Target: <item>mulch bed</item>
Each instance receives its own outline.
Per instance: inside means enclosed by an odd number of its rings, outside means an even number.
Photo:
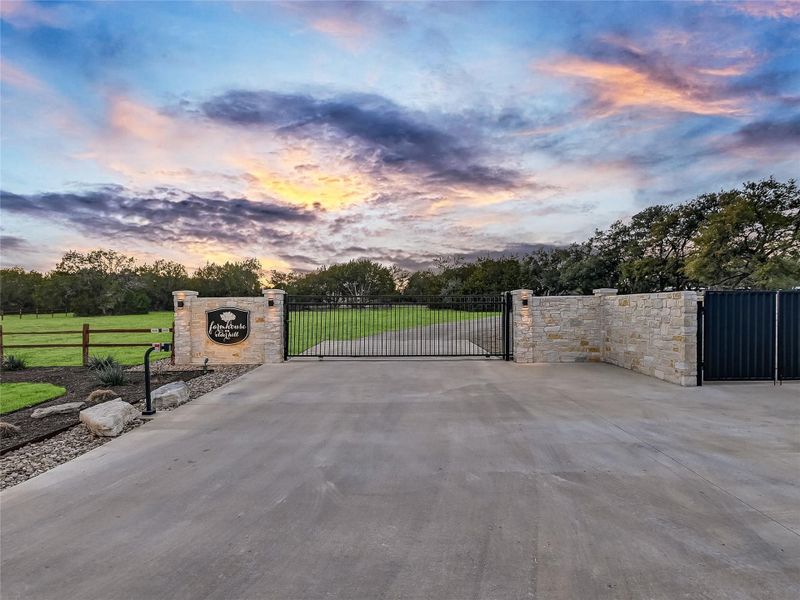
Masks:
[[[0,441],[0,455],[29,443],[46,438],[79,423],[78,411],[69,414],[48,416],[41,419],[33,419],[29,416],[37,408],[43,408],[68,402],[85,401],[91,392],[98,389],[110,389],[119,397],[128,402],[134,404],[144,399],[144,373],[127,371],[125,377],[126,384],[122,386],[105,387],[87,367],[37,367],[18,371],[3,372],[0,376],[3,382],[17,382],[48,383],[63,387],[68,391],[64,396],[0,416],[0,420],[18,426],[21,431],[10,434],[4,431]],[[203,374],[203,371],[182,371],[178,372],[165,372],[151,375],[151,388],[154,389],[162,385],[180,380],[188,381]],[[105,401],[102,399],[91,403],[87,402],[83,408]]]

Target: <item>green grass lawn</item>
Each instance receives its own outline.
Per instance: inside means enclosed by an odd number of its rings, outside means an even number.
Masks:
[[[173,314],[170,310],[140,315],[131,315],[96,317],[51,316],[42,314],[37,320],[36,315],[24,315],[21,319],[17,316],[6,315],[2,322],[3,332],[48,331],[81,330],[83,323],[89,323],[90,329],[123,328],[166,328],[172,326]],[[9,348],[8,345],[29,344],[81,343],[81,333],[43,335],[4,335],[4,354],[24,357],[28,366],[80,366],[82,354],[81,347],[67,348]],[[169,342],[172,336],[168,333],[128,333],[126,334],[90,334],[90,343],[138,343]],[[112,355],[121,363],[126,365],[141,364],[146,347],[118,348],[90,348],[90,355]],[[151,360],[168,356],[169,353],[154,353],[151,354]]]
[[[463,311],[448,309],[431,309],[425,306],[403,306],[390,308],[351,309],[347,308],[301,311],[293,311],[290,315],[290,338],[289,342],[290,354],[299,354],[311,347],[325,340],[350,340],[373,335],[387,331],[395,331],[450,322],[498,316],[500,312]]]
[[[64,395],[66,392],[65,388],[46,383],[0,383],[0,414],[5,414],[23,408],[35,405]]]

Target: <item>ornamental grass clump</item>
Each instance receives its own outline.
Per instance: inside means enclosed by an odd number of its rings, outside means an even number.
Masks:
[[[125,372],[123,366],[118,364],[114,364],[93,369],[100,382],[107,386],[117,386],[124,385],[124,376]]]
[[[94,355],[89,357],[87,366],[90,370],[97,371],[108,367],[115,366],[120,366],[116,359],[112,356],[108,355],[104,357]]]
[[[12,355],[8,355],[3,357],[2,364],[2,370],[7,371],[13,371],[26,369],[27,365],[26,361],[23,357]]]

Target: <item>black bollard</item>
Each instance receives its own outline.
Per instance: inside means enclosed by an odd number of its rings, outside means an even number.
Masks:
[[[145,409],[141,414],[145,416],[150,416],[154,415],[156,411],[152,407],[150,376],[150,361],[149,359],[150,355],[156,346],[152,346],[146,350],[144,357],[144,364],[146,404]]]

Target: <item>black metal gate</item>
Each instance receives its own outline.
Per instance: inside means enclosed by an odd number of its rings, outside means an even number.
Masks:
[[[342,296],[287,296],[285,310],[285,358],[298,357],[497,357],[510,360],[512,356],[511,295],[505,294],[478,296],[384,296],[380,297]]]
[[[705,293],[702,310],[702,359],[703,379],[707,381],[794,379],[800,377],[800,292],[750,291],[709,291]]]

